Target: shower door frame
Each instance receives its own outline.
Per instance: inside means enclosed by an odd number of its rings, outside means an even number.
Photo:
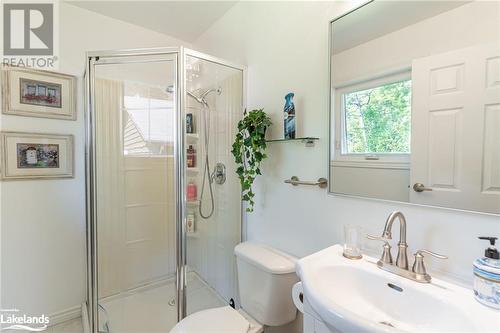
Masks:
[[[95,106],[94,102],[95,94],[95,67],[101,58],[111,58],[116,60],[112,64],[120,64],[131,63],[130,58],[136,56],[160,56],[175,55],[176,65],[176,91],[175,95],[176,105],[174,135],[175,139],[174,146],[175,207],[176,289],[177,320],[179,321],[185,317],[187,308],[186,287],[187,244],[186,225],[186,154],[185,121],[186,85],[185,64],[188,56],[193,57],[242,71],[242,109],[246,110],[246,66],[235,64],[219,58],[179,46],[180,47],[169,47],[100,51],[87,52],[85,60],[86,65],[85,80],[85,164],[86,186],[86,219],[87,257],[87,300],[88,320],[91,333],[98,333],[99,329],[98,292],[98,264],[96,196],[96,166],[95,153],[96,149],[95,134]],[[246,223],[242,202],[240,202],[240,241],[246,238]]]

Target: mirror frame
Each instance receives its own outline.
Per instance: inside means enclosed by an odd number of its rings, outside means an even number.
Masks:
[[[331,191],[331,187],[333,182],[331,172],[332,146],[332,128],[335,126],[333,113],[334,109],[332,97],[333,83],[333,70],[332,62],[333,40],[333,24],[337,21],[346,16],[376,1],[377,0],[368,0],[353,7],[353,8],[329,21],[328,28],[328,77],[328,146],[328,156],[327,165],[328,181],[327,194],[332,196],[356,199],[366,200],[388,204],[418,207],[423,207],[461,212],[491,216],[500,216],[500,214],[456,208],[434,205],[427,205],[408,202],[383,199],[361,196],[348,194],[338,193]]]

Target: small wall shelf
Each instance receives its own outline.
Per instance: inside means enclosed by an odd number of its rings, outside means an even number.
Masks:
[[[196,143],[198,141],[199,137],[200,136],[196,133],[187,133],[186,136],[187,142],[190,143]]]
[[[320,139],[317,137],[297,137],[299,138],[287,139],[278,139],[266,140],[266,142],[271,143],[290,142],[300,142],[304,143],[306,147],[310,147],[314,146],[315,142],[316,141]]]
[[[189,168],[186,168],[188,176],[189,175],[194,175],[198,174],[199,170],[199,169],[195,167],[196,168],[187,167]]]
[[[191,201],[187,200],[186,203],[187,206],[190,207],[197,207],[199,205],[199,201],[198,200],[194,201]]]

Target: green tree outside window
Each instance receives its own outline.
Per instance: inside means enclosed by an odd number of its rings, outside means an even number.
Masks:
[[[410,153],[411,115],[411,80],[392,83],[369,89],[343,94],[346,132],[345,136],[347,153]]]

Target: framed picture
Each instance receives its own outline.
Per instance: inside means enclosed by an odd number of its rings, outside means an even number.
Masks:
[[[64,74],[46,71],[17,67],[4,66],[2,72],[2,79],[3,113],[22,116],[39,117],[72,120],[76,120],[76,77]]]
[[[71,178],[74,176],[73,157],[73,135],[43,134],[15,132],[0,132],[1,146],[1,178],[5,180],[14,179],[55,178]]]

